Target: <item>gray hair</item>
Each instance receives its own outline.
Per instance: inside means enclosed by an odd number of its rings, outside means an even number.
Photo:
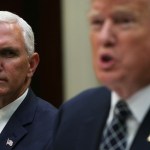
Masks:
[[[15,14],[8,11],[0,11],[0,23],[17,23],[19,26],[22,32],[22,33],[24,40],[25,47],[29,56],[33,54],[34,52],[34,34],[32,29],[30,25],[22,18]]]

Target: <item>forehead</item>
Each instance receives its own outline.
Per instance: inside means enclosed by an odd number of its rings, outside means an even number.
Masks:
[[[18,36],[17,35],[19,36],[21,33],[21,31],[18,25],[14,23],[8,24],[10,23],[6,23],[0,22],[0,35],[2,36],[7,35],[11,36],[10,35]]]
[[[22,33],[18,25],[13,23],[12,24],[6,23],[0,23],[0,47],[5,46],[15,46],[19,45],[17,46],[22,46],[23,44],[23,38]]]
[[[145,14],[149,14],[150,12],[150,0],[92,0],[91,3],[91,11],[96,11],[105,12],[105,13],[109,11],[128,11],[128,10],[132,12],[142,13]]]

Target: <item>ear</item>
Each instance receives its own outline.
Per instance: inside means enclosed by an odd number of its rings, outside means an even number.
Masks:
[[[35,72],[40,60],[39,55],[38,53],[34,53],[31,57],[30,55],[29,62],[29,66],[28,77],[32,77],[34,73]]]

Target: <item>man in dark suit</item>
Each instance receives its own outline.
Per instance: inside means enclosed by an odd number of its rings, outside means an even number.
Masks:
[[[31,79],[38,65],[39,61],[39,57],[38,53],[34,52],[34,35],[32,30],[30,26],[23,19],[16,15],[10,12],[6,11],[0,11],[0,150],[8,150],[12,149],[17,150],[46,150],[47,145],[51,143],[52,139],[53,125],[54,120],[57,110],[52,105],[38,97],[34,94],[30,88]]]
[[[53,150],[143,150],[150,150],[150,68],[150,22],[150,0],[91,0],[91,8],[89,13],[90,31],[90,35],[93,51],[93,63],[96,75],[98,79],[104,86],[99,88],[91,89],[84,92],[75,97],[61,107],[57,118],[56,125],[55,136],[53,146]]]

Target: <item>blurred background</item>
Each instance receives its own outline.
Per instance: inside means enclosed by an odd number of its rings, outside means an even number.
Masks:
[[[90,45],[88,29],[88,21],[87,16],[89,8],[89,0],[14,0],[12,1],[8,0],[4,0],[6,1],[1,1],[0,10],[7,10],[17,14],[25,19],[31,26],[35,34],[35,46],[36,50],[40,55],[40,64],[33,78],[31,86],[36,94],[54,105],[54,106],[59,107],[63,102],[68,100],[72,97],[84,90],[99,85],[95,77],[92,65],[91,49]]]

